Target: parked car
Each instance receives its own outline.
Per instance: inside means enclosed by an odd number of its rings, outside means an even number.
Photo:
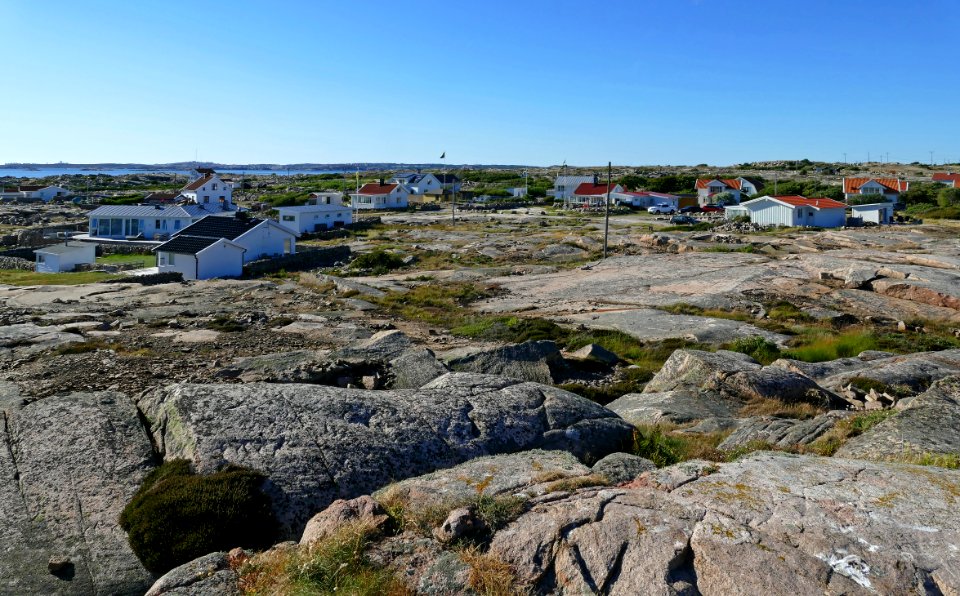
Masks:
[[[670,204],[664,203],[660,203],[647,208],[648,213],[655,214],[673,214],[677,211]]]
[[[723,212],[724,208],[720,206],[714,205],[704,205],[700,210],[706,213],[713,212]]]
[[[697,219],[687,215],[675,215],[669,219],[670,224],[689,225],[700,223]]]
[[[696,213],[700,211],[699,206],[695,205],[689,205],[684,207],[680,208],[679,213],[683,214],[692,213]]]

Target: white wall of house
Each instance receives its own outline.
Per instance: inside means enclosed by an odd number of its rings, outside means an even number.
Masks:
[[[193,218],[160,216],[161,211],[157,210],[157,216],[133,217],[99,217],[89,216],[88,229],[91,236],[115,239],[123,239],[129,236],[136,236],[142,233],[145,240],[152,240],[158,236],[169,236],[186,227],[199,218]]]
[[[893,216],[893,203],[877,203],[879,204],[859,205],[851,206],[852,217],[858,218],[862,219],[864,223],[886,224],[890,222]]]
[[[296,239],[291,230],[277,224],[268,223],[260,225],[233,240],[237,244],[246,249],[242,259],[244,263],[263,258],[296,253]]]
[[[805,205],[795,207],[767,199],[760,199],[758,203],[747,205],[752,222],[761,225],[839,227],[845,225],[846,216],[844,208],[826,208],[818,209]],[[742,212],[730,211],[732,215],[742,214]]]
[[[320,230],[333,228],[352,223],[352,212],[350,208],[342,205],[305,206],[305,208],[278,208],[279,224],[299,234],[310,233]],[[315,207],[313,210],[308,207]]]
[[[185,280],[193,280],[198,279],[197,262],[195,255],[189,254],[181,254],[162,251],[157,251],[157,261],[158,271],[162,273],[171,272],[180,272]]]
[[[397,209],[406,208],[408,204],[409,193],[399,184],[395,189],[388,194],[372,195],[362,195],[356,194],[352,195],[352,207],[359,210],[384,209]]]
[[[96,258],[96,246],[93,244],[78,244],[70,246],[71,250],[60,254],[46,253],[41,250],[35,251],[36,260],[35,267],[35,272],[51,272],[51,273],[72,271],[80,264],[91,264],[95,262]]]
[[[210,179],[201,186],[195,190],[182,191],[182,194],[198,204],[215,205],[222,204],[226,207],[232,207],[232,186],[224,182],[216,175],[212,175]]]
[[[242,248],[225,240],[220,240],[195,255],[158,251],[158,271],[163,272],[180,272],[186,280],[209,279],[227,277],[238,277],[242,275],[244,261]]]
[[[856,193],[845,193],[846,199],[856,198],[861,199],[865,196],[868,197],[875,197],[878,201],[881,200],[891,202],[895,202],[899,201],[900,194],[892,191],[874,180],[870,180],[859,187]]]

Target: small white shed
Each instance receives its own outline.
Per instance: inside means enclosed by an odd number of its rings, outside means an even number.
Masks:
[[[34,251],[36,258],[35,271],[45,273],[69,272],[74,270],[78,264],[93,264],[96,259],[96,245],[88,243],[69,243],[45,247]]]
[[[889,224],[893,217],[894,204],[890,202],[877,203],[851,206],[851,211],[852,217],[860,219],[865,223],[884,224]]]
[[[185,280],[200,280],[216,278],[238,277],[242,275],[243,270],[245,247],[224,238],[214,238],[179,235],[155,248],[159,272],[180,272]]]

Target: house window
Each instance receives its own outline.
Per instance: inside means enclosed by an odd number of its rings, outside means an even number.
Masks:
[[[155,219],[155,229],[159,229],[161,225],[161,220],[157,219],[156,221]]]
[[[162,220],[161,225],[161,230],[167,230],[167,220]]]
[[[206,195],[202,198],[204,199],[203,202],[205,203],[209,203],[209,197],[210,196]]]
[[[95,228],[97,227],[97,220],[96,218],[92,218],[91,220],[90,227]]]
[[[169,253],[168,260],[170,266],[175,265],[175,253]]]
[[[179,220],[175,220],[174,223],[174,228],[175,230],[179,230],[181,227],[181,221]]]
[[[295,221],[295,216],[289,215],[285,215],[281,217],[283,221]]]
[[[217,190],[217,184],[213,184],[212,186],[212,190],[215,191]]]
[[[42,264],[45,263],[45,255],[41,254],[38,254],[37,257],[37,262]]]

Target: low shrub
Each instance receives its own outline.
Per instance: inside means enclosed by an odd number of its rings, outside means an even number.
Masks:
[[[358,255],[349,265],[349,269],[354,270],[363,270],[371,272],[374,275],[381,275],[404,266],[403,258],[399,255],[395,253],[380,249],[377,249],[370,252]]]
[[[175,460],[165,463],[150,473],[120,516],[120,526],[127,532],[131,547],[146,569],[155,573],[162,573],[205,554],[238,546],[260,549],[270,546],[277,535],[277,523],[273,515],[269,497],[261,490],[265,477],[258,472],[232,466],[210,475],[195,475],[187,460]]]
[[[238,332],[246,331],[246,325],[232,318],[224,316],[217,316],[206,324],[206,328],[212,330],[229,333]]]
[[[740,338],[724,347],[730,350],[748,355],[764,365],[769,364],[781,357],[781,349],[774,343],[760,336],[752,336],[750,337]]]

